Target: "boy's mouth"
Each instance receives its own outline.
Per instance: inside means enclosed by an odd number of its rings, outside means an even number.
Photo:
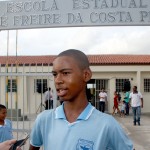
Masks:
[[[66,95],[68,91],[69,90],[63,89],[57,89],[57,95],[60,97],[62,97]]]

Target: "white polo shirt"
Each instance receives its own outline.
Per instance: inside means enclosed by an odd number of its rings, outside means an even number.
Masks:
[[[100,92],[99,95],[99,97],[104,97],[99,99],[101,100],[99,101],[104,102],[105,102],[107,98],[107,94],[104,92]]]
[[[131,92],[129,97],[131,100],[131,105],[132,107],[136,107],[141,106],[141,98],[143,98],[141,93],[139,92],[135,93]]]
[[[52,92],[48,90],[48,91],[45,92],[45,100],[44,98],[45,102],[48,100],[53,100],[53,96]]]
[[[43,144],[44,150],[132,150],[133,148],[132,142],[131,142],[115,119],[111,116],[100,112],[96,109],[89,103],[88,105],[80,115],[74,123],[69,123],[66,119],[65,113],[64,112],[63,105],[60,106],[54,110],[46,110],[40,114],[39,115],[36,120],[33,129],[32,128],[30,143],[35,147],[41,147]]]

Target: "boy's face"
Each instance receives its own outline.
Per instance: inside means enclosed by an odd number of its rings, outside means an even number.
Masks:
[[[81,70],[83,69],[79,68],[78,63],[73,58],[66,56],[62,56],[56,58],[53,63],[53,71],[55,86],[57,91],[57,95],[59,96],[61,100],[68,101],[72,101],[76,99],[80,99],[85,91],[86,82],[91,78],[90,70],[88,73],[87,69]]]
[[[0,111],[0,120],[5,120],[5,119],[7,115],[7,110],[4,108],[3,107]]]

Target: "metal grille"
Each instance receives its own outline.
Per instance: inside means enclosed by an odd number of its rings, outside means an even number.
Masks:
[[[17,80],[15,79],[8,79],[8,81],[7,92],[17,92]]]
[[[13,134],[14,138],[19,139],[23,138],[28,134],[29,134],[33,126],[35,120],[37,116],[40,112],[44,110],[44,107],[42,107],[44,103],[44,92],[39,93],[35,90],[35,86],[37,90],[37,85],[38,83],[42,83],[46,88],[49,87],[54,88],[53,79],[52,75],[51,74],[51,70],[49,65],[45,66],[41,65],[41,66],[38,65],[34,66],[28,65],[30,66],[21,65],[23,66],[17,66],[17,72],[16,70],[16,66],[10,65],[9,66],[0,64],[0,98],[0,103],[6,106],[7,108],[7,118],[11,120],[12,122],[13,130]],[[29,148],[29,139],[23,149],[25,150]],[[55,106],[55,98],[54,100],[54,108]]]
[[[129,79],[116,79],[116,91],[119,92],[123,92],[124,90],[124,85],[125,81],[129,81]]]
[[[150,92],[150,79],[144,79],[144,92]]]

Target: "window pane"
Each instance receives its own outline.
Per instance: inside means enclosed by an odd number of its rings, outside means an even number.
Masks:
[[[17,80],[15,79],[10,79],[12,80],[8,79],[7,92],[17,92]]]
[[[47,79],[35,79],[34,82],[34,92],[35,92],[42,93],[40,92],[44,93],[47,89]]]
[[[150,92],[150,79],[144,79],[144,92]]]
[[[123,92],[124,90],[124,85],[125,81],[129,81],[129,79],[116,79],[116,91],[119,92]]]

